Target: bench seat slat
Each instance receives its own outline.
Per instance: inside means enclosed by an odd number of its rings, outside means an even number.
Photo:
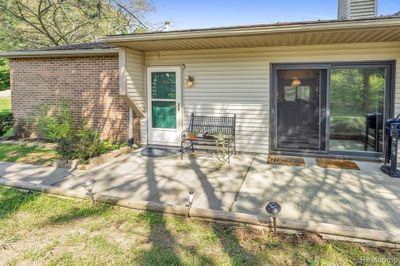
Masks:
[[[194,152],[194,145],[199,146],[199,145],[208,146],[217,146],[217,138],[222,132],[224,139],[224,143],[228,148],[229,153],[229,157],[234,153],[236,153],[235,132],[236,122],[236,115],[230,116],[219,117],[213,116],[197,116],[192,113],[190,119],[189,128],[182,133],[181,152],[182,157],[185,150],[184,146],[185,142],[190,142],[189,148],[190,146]],[[188,132],[194,132],[198,134],[197,138],[193,140],[188,139]],[[205,135],[211,136],[211,138],[204,136]]]

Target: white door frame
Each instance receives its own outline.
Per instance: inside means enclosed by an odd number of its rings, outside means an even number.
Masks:
[[[180,145],[180,138],[183,126],[182,95],[182,68],[179,66],[148,66],[147,69],[147,115],[148,117],[147,122],[147,126],[148,144],[168,145],[173,146]],[[151,81],[151,72],[176,72],[176,100],[171,99],[170,101],[176,101],[176,129],[152,129],[152,99],[151,88],[152,90]],[[163,131],[170,136],[170,141],[160,140],[155,139],[154,135],[155,131],[162,134]],[[174,134],[173,140],[171,139]]]

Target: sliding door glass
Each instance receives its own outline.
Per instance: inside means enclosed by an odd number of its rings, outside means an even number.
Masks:
[[[330,82],[329,108],[330,112],[329,122],[330,128],[329,149],[340,151],[358,151],[383,152],[383,136],[384,110],[386,74],[385,67],[339,67],[331,69]]]
[[[281,69],[276,71],[276,87],[277,95],[276,106],[277,110],[276,133],[276,148],[285,150],[300,151],[317,151],[324,150],[325,135],[324,124],[321,119],[324,119],[324,101],[323,101],[326,89],[326,84],[327,70],[323,69]]]

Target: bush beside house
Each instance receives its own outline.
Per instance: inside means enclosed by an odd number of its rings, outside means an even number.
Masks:
[[[10,77],[8,67],[5,61],[4,60],[0,60],[0,90],[5,90],[10,88]]]
[[[51,58],[45,59],[16,59],[10,60],[10,68],[13,85],[12,97],[13,97],[12,113],[0,114],[0,133],[5,132],[13,126],[13,134],[17,138],[37,138],[56,143],[56,149],[64,161],[78,160],[82,163],[87,163],[90,159],[117,149],[125,145],[128,139],[129,108],[119,95],[118,86],[118,58],[114,55],[77,57],[58,59]],[[30,84],[29,90],[26,90],[26,84]],[[22,145],[18,140],[18,145]]]
[[[38,107],[38,111],[31,114],[27,120],[28,128],[37,132],[39,138],[56,143],[56,150],[61,154],[64,159],[77,159],[82,162],[86,162],[90,159],[125,145],[120,142],[112,143],[110,141],[101,139],[99,133],[94,129],[89,127],[86,123],[74,121],[72,114],[65,99],[62,99],[58,109],[50,108],[49,106],[45,105]]]
[[[12,128],[13,124],[13,115],[11,112],[7,111],[2,111],[4,112],[0,112],[0,136],[3,136],[6,132]]]

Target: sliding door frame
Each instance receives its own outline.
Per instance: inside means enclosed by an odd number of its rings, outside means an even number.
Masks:
[[[299,153],[299,151],[285,148],[278,148],[278,137],[277,139],[278,131],[277,125],[278,119],[278,108],[277,89],[278,83],[277,72],[280,70],[301,70],[305,69],[310,70],[323,70],[326,74],[326,79],[325,81],[321,75],[320,80],[319,103],[320,121],[319,130],[320,150],[302,150],[301,153],[310,154],[317,154],[326,153],[326,140],[327,136],[326,127],[326,94],[327,90],[324,91],[320,88],[328,86],[329,78],[329,64],[321,63],[286,63],[282,64],[270,64],[271,74],[271,82],[270,113],[270,145],[270,151],[276,153],[283,153],[288,154],[295,153]],[[321,152],[321,146],[324,146],[324,150]]]
[[[328,62],[306,63],[270,63],[270,71],[270,130],[269,134],[270,142],[270,152],[278,154],[307,155],[319,155],[337,157],[366,158],[378,158],[382,156],[384,152],[352,151],[329,151],[330,127],[329,119],[330,115],[330,84],[331,70],[336,68],[357,67],[376,67],[385,68],[385,77],[384,114],[384,120],[394,116],[395,90],[395,72],[396,60],[391,61],[364,61],[342,62]],[[320,91],[320,112],[322,113],[320,117],[320,128],[324,127],[325,130],[320,129],[320,133],[321,146],[325,146],[323,150],[318,151],[312,150],[304,150],[298,151],[278,148],[277,137],[277,86],[278,82],[277,73],[278,70],[292,70],[295,69],[315,69],[326,70],[326,86],[319,85],[326,88],[326,92]],[[325,131],[325,136],[321,136],[324,132]]]

